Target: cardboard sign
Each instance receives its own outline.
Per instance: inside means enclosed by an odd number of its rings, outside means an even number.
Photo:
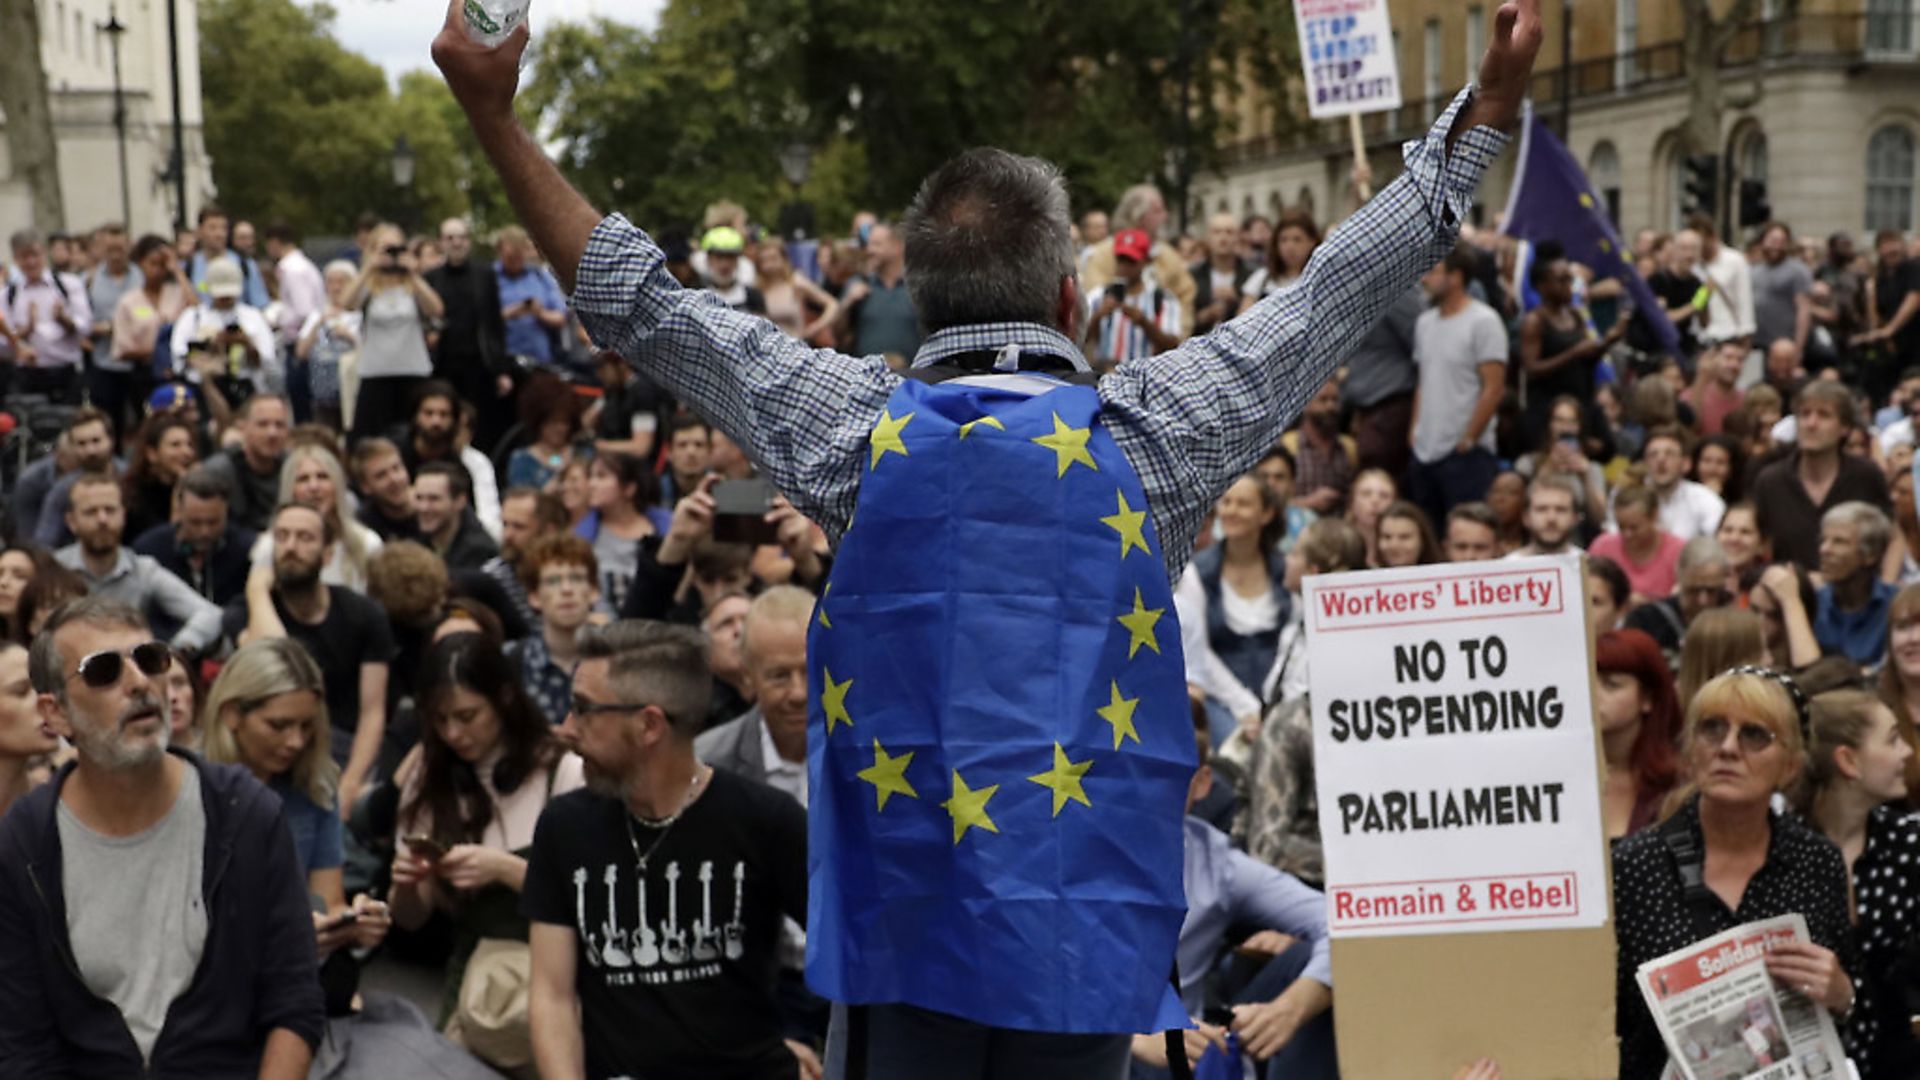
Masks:
[[[1393,37],[1386,0],[1293,0],[1311,118],[1320,119],[1399,108],[1401,99]]]
[[[1610,1077],[1618,1070],[1613,1028],[1615,981],[1608,856],[1599,796],[1601,757],[1593,719],[1591,653],[1581,556],[1567,555],[1309,577],[1304,588],[1315,761],[1343,1075],[1390,1077],[1448,1076],[1456,1066],[1490,1054],[1508,1077]]]

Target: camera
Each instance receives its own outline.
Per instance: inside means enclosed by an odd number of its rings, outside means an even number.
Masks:
[[[384,253],[388,258],[396,259],[405,254],[406,250],[405,245],[389,245],[384,248]]]

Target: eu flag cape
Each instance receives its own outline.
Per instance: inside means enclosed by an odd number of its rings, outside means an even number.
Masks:
[[[1568,258],[1591,269],[1596,279],[1618,278],[1630,296],[1637,314],[1647,321],[1665,352],[1684,361],[1676,328],[1635,267],[1601,201],[1594,195],[1588,178],[1567,149],[1529,106],[1524,124],[1518,163],[1504,217],[1504,233],[1535,243],[1555,239],[1563,245]]]
[[[809,635],[810,875],[807,980],[818,994],[848,1004],[904,1003],[1004,1028],[1067,1033],[1146,1032],[1188,1025],[1169,981],[1184,911],[1182,819],[1197,753],[1168,575],[1139,480],[1101,423],[1096,390],[1067,384],[1034,396],[995,386],[907,382],[892,397],[869,439],[867,473]]]

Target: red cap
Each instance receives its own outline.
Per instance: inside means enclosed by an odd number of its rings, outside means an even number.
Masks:
[[[1141,263],[1147,262],[1151,251],[1152,242],[1147,232],[1137,229],[1126,229],[1115,234],[1113,250],[1116,258],[1126,258]]]

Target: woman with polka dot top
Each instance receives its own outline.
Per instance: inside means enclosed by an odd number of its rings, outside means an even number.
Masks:
[[[1667,1062],[1667,1052],[1634,979],[1639,965],[1741,924],[1794,913],[1804,916],[1812,942],[1778,947],[1765,960],[1776,983],[1815,1000],[1840,1018],[1853,1006],[1855,958],[1848,912],[1846,866],[1834,845],[1794,815],[1772,813],[1769,800],[1799,779],[1804,757],[1798,690],[1780,674],[1742,667],[1707,682],[1689,707],[1681,745],[1690,783],[1678,793],[1678,808],[1662,823],[1614,843],[1613,864],[1618,967],[1616,1025],[1621,1044],[1621,1080],[1656,1080]],[[1680,875],[1683,860],[1702,864],[1704,882],[1688,890]]]
[[[1864,1077],[1905,1078],[1920,1076],[1920,1046],[1911,1029],[1909,996],[1916,973],[1907,954],[1920,927],[1920,818],[1902,811],[1908,788],[1904,772],[1913,752],[1891,710],[1875,696],[1859,691],[1836,691],[1813,698],[1805,813],[1838,848],[1850,872],[1852,912],[1860,954],[1858,1000],[1844,1033]]]

